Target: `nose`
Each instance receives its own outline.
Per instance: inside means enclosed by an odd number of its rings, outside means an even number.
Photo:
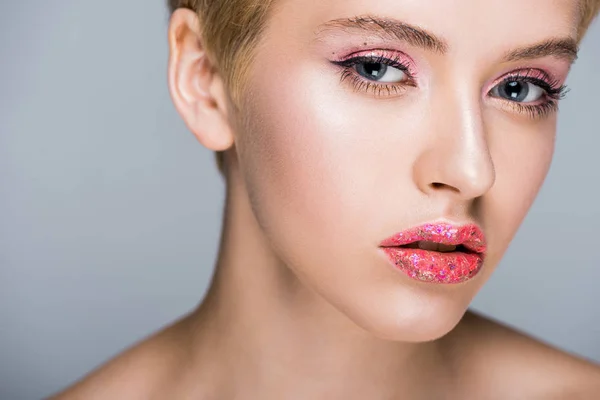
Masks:
[[[429,145],[425,147],[414,163],[414,179],[416,184],[423,193],[430,195],[446,192],[466,200],[473,199],[480,197],[490,190],[495,181],[495,172],[493,162],[485,133],[484,124],[478,98],[470,98],[466,95],[459,96],[455,94],[452,98],[441,99],[440,104],[432,107],[436,115],[429,119],[428,129]]]

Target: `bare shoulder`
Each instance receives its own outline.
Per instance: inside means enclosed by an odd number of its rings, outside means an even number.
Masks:
[[[131,400],[161,398],[161,392],[180,371],[186,356],[183,346],[185,338],[179,325],[185,323],[182,321],[167,327],[134,345],[92,372],[70,387],[55,395],[47,400],[67,400],[126,399]]]
[[[600,367],[592,362],[553,347],[507,326],[469,311],[450,338],[455,359],[461,360],[460,365],[465,375],[478,377],[478,381],[487,387],[486,393],[490,388],[497,393],[504,393],[504,398],[549,399],[600,399]]]

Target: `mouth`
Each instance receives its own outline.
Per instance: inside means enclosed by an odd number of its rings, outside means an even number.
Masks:
[[[441,243],[430,241],[417,241],[408,244],[399,246],[394,246],[401,248],[419,249],[429,251],[433,251],[443,253],[455,252],[459,252],[469,254],[477,253],[474,251],[470,250],[462,244],[456,245],[448,245]]]
[[[486,248],[485,238],[481,229],[475,224],[460,226],[439,223],[437,224],[427,224],[398,233],[383,241],[380,246],[394,266],[412,278],[424,282],[453,284],[464,282],[474,277],[482,269]]]

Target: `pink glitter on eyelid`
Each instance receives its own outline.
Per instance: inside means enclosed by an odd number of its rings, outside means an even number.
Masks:
[[[484,87],[484,93],[488,93],[490,91],[497,85],[501,83],[508,78],[522,79],[527,77],[541,80],[553,87],[558,87],[566,81],[566,77],[559,77],[555,74],[538,67],[524,67],[520,68],[514,68],[501,73],[499,77],[494,79]]]
[[[399,63],[407,67],[410,74],[414,77],[417,73],[417,69],[414,60],[403,52],[397,50],[385,49],[371,49],[367,50],[363,50],[355,51],[341,58],[336,61],[343,61],[354,58],[361,57],[366,57],[385,58]]]

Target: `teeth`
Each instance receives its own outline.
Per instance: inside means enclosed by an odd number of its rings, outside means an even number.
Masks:
[[[418,248],[429,251],[448,252],[454,251],[456,250],[456,246],[452,245],[446,245],[428,241],[419,241],[418,244]]]

